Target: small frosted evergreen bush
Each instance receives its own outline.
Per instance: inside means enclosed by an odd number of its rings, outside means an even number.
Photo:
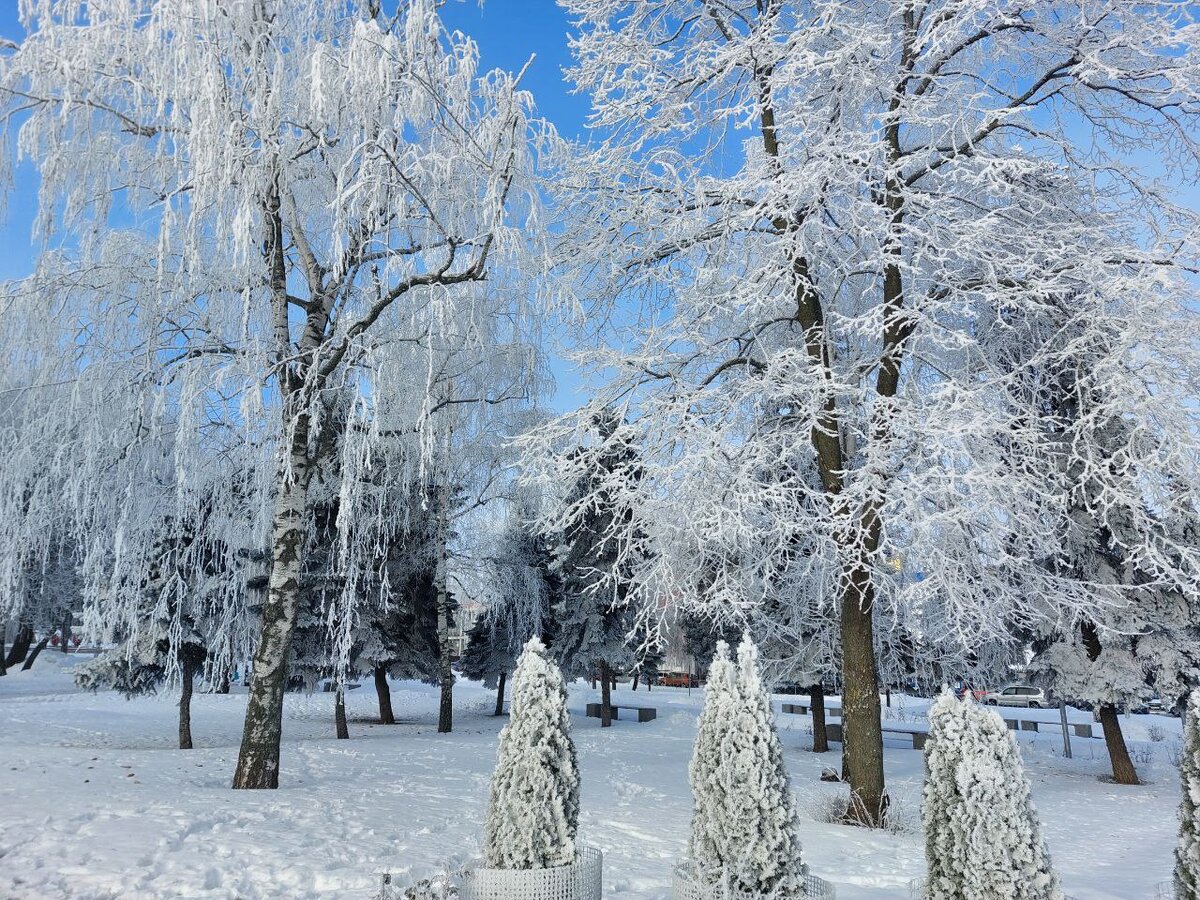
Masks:
[[[536,636],[527,643],[519,659],[512,680],[510,720],[500,734],[497,764],[492,777],[489,807],[485,823],[484,861],[488,867],[496,869],[538,869],[568,865],[576,859],[580,783],[575,747],[571,739],[566,690],[561,673]]]

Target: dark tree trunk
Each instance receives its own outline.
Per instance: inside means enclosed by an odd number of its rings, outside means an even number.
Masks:
[[[593,672],[590,679],[590,685],[592,690],[595,690],[597,687],[597,679],[595,673]]]
[[[374,680],[378,698],[379,716],[381,724],[392,725],[396,723],[391,701],[391,696],[386,667],[377,665],[374,670]]]
[[[216,694],[229,694],[231,686],[231,678],[229,668],[225,667],[222,672],[221,678],[216,690]]]
[[[193,744],[191,730],[191,704],[193,693],[193,685],[196,667],[194,662],[185,652],[181,661],[182,671],[182,677],[181,694],[179,702],[179,749],[184,750],[193,749]]]
[[[843,687],[842,712],[843,736],[843,762],[851,789],[851,800],[847,814],[849,823],[879,828],[885,822],[888,803],[884,779],[881,712],[872,622],[873,590],[869,573],[859,566],[851,574],[852,583],[844,598],[841,618]]]
[[[71,637],[71,632],[73,621],[73,615],[69,610],[65,616],[61,628],[62,640],[60,649],[63,654],[67,654]]]
[[[339,683],[336,689],[335,704],[335,719],[336,735],[337,739],[349,739],[348,725],[346,715],[344,686]]]
[[[810,689],[810,704],[812,713],[813,731],[813,752],[818,753],[828,752],[828,742],[824,702],[825,692],[822,684],[815,684]]]
[[[637,690],[640,677],[640,672],[635,672],[633,676],[632,683],[632,691],[636,692]]]
[[[243,735],[233,785],[234,789],[273,789],[278,787],[283,705],[290,649],[298,612],[308,486],[311,472],[308,456],[309,419],[306,413],[297,414],[289,460],[283,463],[277,478],[279,489],[275,504],[272,531],[272,563],[259,638],[254,657]]]
[[[1114,783],[1126,785],[1137,785],[1141,783],[1125,742],[1116,707],[1111,704],[1102,704],[1099,708],[1099,714],[1107,749],[1110,757]]]
[[[497,695],[494,716],[503,716],[503,708],[506,684],[506,672],[501,672],[498,679]]]
[[[11,668],[23,663],[29,652],[33,639],[33,626],[22,623],[19,628],[14,638],[14,642],[5,660],[5,668]]]
[[[607,662],[603,661],[600,664],[601,698],[601,727],[610,727],[612,723],[611,688],[611,679]]]
[[[1098,713],[1111,763],[1114,782],[1118,784],[1131,785],[1141,784],[1125,743],[1116,708],[1113,704],[1100,704]],[[1094,663],[1098,660],[1103,650],[1098,631],[1091,621],[1084,619],[1080,625],[1082,643],[1090,661]]]
[[[50,634],[47,634],[39,641],[22,665],[22,670],[30,670],[36,659],[44,649],[48,646],[50,639]]]

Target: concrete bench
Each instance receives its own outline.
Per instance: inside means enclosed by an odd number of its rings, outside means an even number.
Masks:
[[[781,708],[783,714],[808,715],[811,711],[811,706],[807,703],[782,703]],[[836,704],[830,705],[827,704],[824,708],[826,713],[835,712],[840,712],[841,706]]]
[[[619,711],[625,710],[631,713],[636,711],[638,723],[650,721],[656,719],[656,708],[648,707],[622,706],[613,705],[611,709],[614,720],[620,718]],[[587,703],[586,708],[586,717],[601,718],[602,703]]]
[[[1041,733],[1043,725],[1047,732],[1061,732],[1062,727],[1060,722],[1046,722],[1016,719],[1004,719],[1009,730],[1031,731]],[[1068,723],[1076,737],[1087,738],[1097,738],[1091,723]]]
[[[927,732],[893,728],[883,727],[882,732],[888,736],[899,736],[911,739],[913,749],[924,750],[928,736]],[[843,743],[843,727],[840,721],[826,723],[827,740]]]

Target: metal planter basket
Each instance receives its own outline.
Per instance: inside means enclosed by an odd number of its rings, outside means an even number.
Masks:
[[[575,862],[565,866],[546,869],[518,870],[486,868],[477,863],[468,866],[462,871],[459,892],[459,900],[602,900],[602,854],[598,849],[585,847],[580,849]]]
[[[925,894],[926,878],[918,878],[909,881],[909,893],[911,900],[923,900]],[[1070,895],[1063,893],[1063,900],[1076,900]],[[1166,900],[1174,900],[1169,895]]]
[[[672,900],[767,900],[763,896],[730,888],[726,885],[708,883],[701,880],[690,861],[675,866],[671,896]],[[805,872],[804,881],[804,893],[798,897],[769,897],[770,900],[835,900],[836,892],[831,883]]]

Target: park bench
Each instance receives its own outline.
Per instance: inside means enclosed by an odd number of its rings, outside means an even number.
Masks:
[[[810,704],[806,703],[782,703],[782,712],[785,714],[808,715],[811,710]],[[832,711],[840,711],[840,705],[835,704],[829,705],[827,704],[824,708],[827,715]]]
[[[656,719],[656,708],[635,706],[622,706],[612,705],[612,717],[616,719],[620,718],[619,711],[624,710],[631,712],[636,712],[638,723],[650,721]],[[586,708],[586,717],[601,718],[601,703],[587,703]]]
[[[881,729],[885,735],[903,737],[911,740],[912,748],[916,750],[924,750],[928,734],[924,731],[919,731],[885,726]],[[842,743],[843,739],[842,723],[838,721],[826,723],[826,731],[828,740]]]

